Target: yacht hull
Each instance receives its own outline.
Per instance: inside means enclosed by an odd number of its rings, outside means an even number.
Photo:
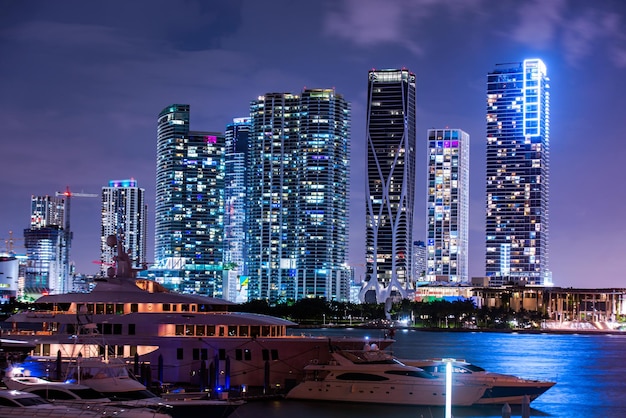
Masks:
[[[444,406],[446,402],[446,396],[445,385],[411,385],[394,383],[381,385],[376,383],[370,384],[362,382],[316,382],[311,381],[301,383],[289,392],[286,397],[292,399],[326,401],[404,405],[427,406]],[[459,406],[469,406],[473,404],[481,397],[485,390],[484,386],[471,386],[467,385],[454,387],[452,391],[452,405]]]

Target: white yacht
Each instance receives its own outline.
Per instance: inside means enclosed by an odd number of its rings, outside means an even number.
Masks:
[[[177,398],[166,399],[157,396],[129,374],[126,366],[123,362],[113,359],[106,362],[93,358],[79,360],[69,365],[66,382],[54,381],[30,376],[12,376],[15,370],[9,370],[3,382],[8,388],[36,394],[54,403],[59,403],[79,409],[87,409],[101,413],[103,417],[112,416],[123,418],[186,418],[208,415],[218,417],[226,417],[233,413],[238,407],[244,404],[244,400],[208,399],[207,394],[189,393]]]
[[[21,391],[37,395],[56,405],[63,405],[78,409],[96,412],[102,417],[135,418],[173,418],[169,413],[159,411],[167,411],[168,405],[164,405],[148,408],[114,401],[89,386],[77,383],[52,381],[35,377],[15,376],[8,374],[2,381],[8,389]]]
[[[62,405],[56,405],[49,402],[35,394],[25,392],[16,390],[0,390],[0,418],[17,418],[15,417],[30,418],[42,417],[51,418],[91,418],[104,417],[99,412],[92,411],[74,408]]]
[[[429,406],[442,406],[446,404],[446,382],[419,368],[405,365],[386,352],[375,349],[354,351],[340,350],[332,352],[332,360],[327,363],[310,364],[305,367],[306,375],[304,380],[288,392],[286,398],[291,399],[348,402]],[[451,394],[451,404],[455,406],[470,406],[483,396],[487,386],[480,384],[453,382]]]
[[[516,405],[523,404],[525,395],[531,402],[556,384],[557,382],[530,379],[526,379],[511,375],[489,372],[483,368],[463,360],[445,360],[451,362],[453,381],[487,385],[485,392],[481,398],[477,400],[474,404],[505,404]],[[402,358],[403,363],[420,368],[440,378],[445,379],[446,362],[442,359],[407,360]]]
[[[294,385],[304,375],[303,367],[312,360],[329,361],[328,338],[317,336],[287,336],[287,328],[298,325],[291,321],[265,315],[229,311],[233,304],[225,300],[197,295],[172,293],[155,281],[136,278],[134,272],[118,260],[117,273],[112,272],[111,277],[99,279],[91,293],[72,293],[41,296],[35,303],[36,310],[26,310],[8,317],[3,337],[18,341],[24,341],[34,345],[33,356],[48,363],[44,369],[53,371],[58,363],[66,363],[79,357],[122,358],[136,374],[140,365],[146,369],[152,380],[161,383],[188,384],[207,390],[245,390],[258,386],[266,393],[279,392]],[[331,343],[345,349],[357,349],[363,346],[364,340],[360,338],[336,338]],[[381,340],[378,344],[391,344],[392,340]],[[54,372],[61,379],[62,371]]]

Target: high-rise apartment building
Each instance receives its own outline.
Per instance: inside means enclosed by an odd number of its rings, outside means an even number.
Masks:
[[[549,81],[545,64],[540,59],[528,59],[522,62],[497,65],[487,78],[487,92],[486,219],[486,274],[490,279],[490,284],[497,285],[510,282],[543,285],[552,285],[552,280],[548,265],[549,211]]]
[[[174,104],[162,110],[158,116],[157,137],[157,156],[155,224],[155,257],[156,269],[162,272],[164,285],[186,292],[203,294],[222,298],[224,181],[224,134],[219,132],[190,131],[190,106],[185,104]]]
[[[233,123],[226,125],[224,164],[225,173],[224,178],[224,201],[225,205],[224,218],[224,266],[225,270],[223,290],[223,297],[228,300],[239,303],[247,301],[247,288],[243,285],[247,279],[247,258],[246,235],[247,228],[246,219],[247,201],[246,164],[248,152],[248,139],[252,120],[248,117],[234,118]]]
[[[305,89],[301,95],[285,93],[269,93],[251,102],[250,114],[252,122],[250,138],[248,173],[248,206],[249,244],[248,250],[249,298],[254,299],[283,300],[313,297],[324,297],[329,300],[348,300],[350,271],[346,264],[348,215],[350,108],[349,103],[332,89]]]
[[[129,257],[132,268],[137,270],[145,268],[146,260],[146,237],[147,207],[145,203],[145,191],[137,186],[137,181],[133,179],[126,180],[112,180],[107,187],[102,187],[102,211],[101,234],[101,274],[106,277],[108,268],[114,267],[114,258],[117,254],[117,250],[107,245],[107,236],[114,235],[122,240],[123,246]]]
[[[426,281],[468,282],[468,255],[469,217],[469,134],[459,129],[446,129],[428,129],[428,145],[427,230],[427,251],[428,255]]]
[[[24,296],[34,298],[46,293],[51,294],[64,293],[72,290],[69,275],[69,254],[68,247],[71,241],[71,234],[66,229],[66,199],[61,197],[45,196],[31,196],[31,215],[30,228],[24,230],[24,244],[26,249],[27,257],[24,279]]]
[[[427,252],[426,245],[424,241],[419,240],[414,242],[413,269],[413,274],[416,282],[422,282],[426,280],[427,264]]]
[[[61,228],[65,228],[66,218],[65,220],[66,210],[65,198],[56,196],[57,197],[45,195],[47,196],[31,196],[31,213],[30,228],[34,228],[34,229],[52,226],[57,226]]]
[[[390,298],[405,298],[412,279],[412,260],[413,242],[412,235],[415,186],[416,140],[415,75],[405,68],[384,70],[370,70],[368,76],[368,87],[366,123],[367,146],[366,201],[366,281],[361,291],[360,300],[367,302],[384,302]]]

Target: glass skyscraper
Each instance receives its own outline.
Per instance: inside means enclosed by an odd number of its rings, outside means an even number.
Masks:
[[[413,224],[413,215],[415,188],[416,136],[415,75],[406,69],[369,70],[366,124],[367,146],[366,205],[366,282],[361,290],[360,300],[367,302],[384,302],[391,297],[397,299],[406,297],[412,280]]]
[[[427,199],[427,266],[426,281],[468,282],[469,193],[469,134],[459,129],[446,129],[428,129],[428,176]]]
[[[27,254],[27,261],[24,280],[24,297],[35,299],[43,294],[57,294],[71,291],[71,282],[69,276],[69,247],[71,240],[71,234],[67,231],[66,204],[66,198],[47,196],[31,196],[31,215],[30,228],[24,230],[24,241]]]
[[[244,118],[234,118],[233,123],[226,125],[225,140],[225,175],[224,198],[225,205],[224,218],[224,260],[225,276],[223,290],[223,298],[238,303],[247,301],[247,257],[246,236],[247,226],[246,219],[247,201],[246,164],[248,152],[248,139],[252,120],[248,117]]]
[[[108,187],[102,187],[102,211],[101,234],[101,274],[106,277],[108,268],[114,267],[114,258],[117,254],[117,249],[107,246],[107,236],[114,235],[122,240],[124,250],[128,253],[132,268],[138,270],[146,268],[146,234],[147,208],[145,202],[145,191],[137,186],[137,181],[133,179],[109,181]]]
[[[492,286],[511,282],[523,284],[552,285],[552,278],[548,267],[549,209],[549,81],[545,64],[540,59],[528,59],[522,62],[497,65],[487,78],[486,215],[486,273]]]
[[[164,285],[185,292],[203,294],[222,298],[224,181],[224,133],[189,131],[190,109],[187,104],[174,104],[163,109],[158,116],[157,139],[157,163],[155,225],[155,261],[157,268],[165,271]]]
[[[348,214],[350,107],[348,102],[332,89],[305,89],[301,95],[286,93],[269,93],[251,102],[250,114],[252,121],[249,152],[248,176],[249,274],[249,298],[280,301],[310,297],[324,297],[329,300],[348,300],[350,270],[346,267]]]

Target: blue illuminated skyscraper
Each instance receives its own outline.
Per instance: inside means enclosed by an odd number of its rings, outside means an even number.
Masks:
[[[487,88],[486,222],[486,275],[490,277],[490,284],[497,285],[510,282],[543,285],[552,285],[552,278],[548,267],[549,209],[549,81],[545,64],[540,59],[530,59],[517,63],[500,64],[488,75]]]
[[[347,300],[349,293],[349,270],[346,265],[349,179],[350,104],[332,89],[305,89],[301,95],[286,93],[269,93],[251,102],[250,114],[252,122],[250,139],[248,173],[249,261],[249,299],[283,300],[322,297],[331,300]]]
[[[415,188],[416,138],[415,75],[406,69],[369,70],[366,122],[367,148],[366,161],[367,165],[366,182],[366,280],[359,297],[361,301],[381,303],[392,297],[396,299],[405,298],[412,281],[413,217]]]
[[[162,110],[158,116],[157,137],[157,163],[155,225],[155,262],[158,268],[166,270],[169,277],[165,284],[177,290],[222,298],[224,181],[223,155],[224,151],[224,134],[220,132],[189,131],[190,109],[187,104],[174,104]]]
[[[225,174],[224,197],[225,208],[224,215],[224,265],[225,269],[223,291],[223,297],[233,302],[247,302],[247,286],[243,285],[247,279],[247,257],[246,236],[247,226],[246,221],[247,201],[246,164],[248,153],[248,141],[251,124],[251,120],[248,116],[244,118],[235,118],[232,124],[227,125],[225,135]]]
[[[428,149],[427,230],[428,237],[427,246],[427,268],[426,281],[468,282],[469,190],[469,164],[470,136],[460,129],[429,129],[428,134]]]

